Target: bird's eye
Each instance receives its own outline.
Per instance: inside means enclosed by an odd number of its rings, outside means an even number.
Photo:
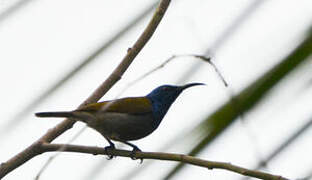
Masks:
[[[170,89],[169,87],[164,87],[161,89],[166,91]]]

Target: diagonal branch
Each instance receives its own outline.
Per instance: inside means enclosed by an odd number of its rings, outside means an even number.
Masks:
[[[77,145],[59,144],[55,144],[43,143],[41,146],[41,153],[53,151],[58,151],[61,147],[63,152],[74,152],[91,154],[96,155],[100,154],[103,155],[109,155],[125,157],[129,157],[139,159],[149,159],[162,160],[175,161],[197,166],[207,168],[210,170],[215,169],[221,169],[226,170],[240,174],[260,179],[269,180],[289,180],[281,176],[271,174],[255,170],[251,170],[235,165],[228,163],[222,162],[210,161],[198,158],[191,156],[180,154],[167,153],[157,152],[136,152],[133,156],[133,152],[131,151],[112,149],[105,150],[104,148],[97,147],[83,146]]]
[[[46,90],[45,90],[35,98],[32,101],[19,111],[16,112],[12,118],[7,120],[7,123],[0,127],[0,142],[1,140],[1,136],[7,135],[8,131],[12,131],[12,128],[17,127],[19,123],[21,123],[24,118],[28,117],[28,114],[38,107],[42,102],[50,96],[58,89],[72,78],[79,72],[84,68],[99,58],[98,57],[115,42],[118,40],[137,25],[144,18],[158,6],[158,2],[154,2],[152,5],[145,9],[142,13],[138,15],[134,18],[122,28],[118,31],[109,39],[103,43],[100,47],[96,49],[85,57],[80,63],[75,65],[68,73],[64,74],[64,76],[60,78],[60,80],[54,83],[51,83],[51,86]],[[1,13],[0,15],[0,26],[1,24]]]
[[[154,14],[151,20],[143,32],[133,46],[134,47],[129,48],[126,55],[118,66],[104,82],[78,107],[84,106],[85,104],[97,102],[118,80],[120,80],[123,74],[127,69],[130,65],[134,59],[143,48],[148,41],[154,33],[156,29],[164,15],[171,1],[172,0],[161,0],[159,5]],[[0,169],[0,179],[13,170],[26,162],[41,153],[40,146],[45,142],[51,142],[60,135],[62,134],[73,126],[75,122],[69,119],[66,119],[53,128],[49,130],[46,134],[36,141],[31,145],[10,159],[6,162],[1,164]]]

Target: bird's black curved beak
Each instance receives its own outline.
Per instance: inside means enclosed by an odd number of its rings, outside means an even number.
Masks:
[[[191,87],[199,85],[206,85],[203,83],[189,83],[191,84],[187,84],[185,85],[180,87],[181,91],[182,91],[190,87]]]

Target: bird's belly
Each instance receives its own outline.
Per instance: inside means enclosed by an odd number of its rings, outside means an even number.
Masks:
[[[153,132],[157,128],[153,124],[153,119],[151,114],[143,115],[133,115],[118,113],[114,113],[106,112],[104,113],[100,113],[96,115],[96,120],[88,123],[88,126],[95,129],[103,135],[113,140],[122,141],[127,141],[136,140],[144,137],[148,135]]]

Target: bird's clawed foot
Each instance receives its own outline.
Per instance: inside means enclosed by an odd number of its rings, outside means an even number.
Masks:
[[[116,149],[114,144],[113,143],[111,144],[110,145],[105,147],[104,150],[105,148],[105,153],[109,153],[106,151],[111,150],[112,150]],[[114,158],[114,156],[112,155],[106,155],[109,157],[106,159],[110,160]]]
[[[133,151],[132,149],[131,154],[130,156],[132,160],[136,160],[137,158],[135,156],[137,151],[138,152],[143,152],[137,147],[133,147]],[[143,160],[141,157],[140,159],[140,164],[144,163],[143,162]]]

